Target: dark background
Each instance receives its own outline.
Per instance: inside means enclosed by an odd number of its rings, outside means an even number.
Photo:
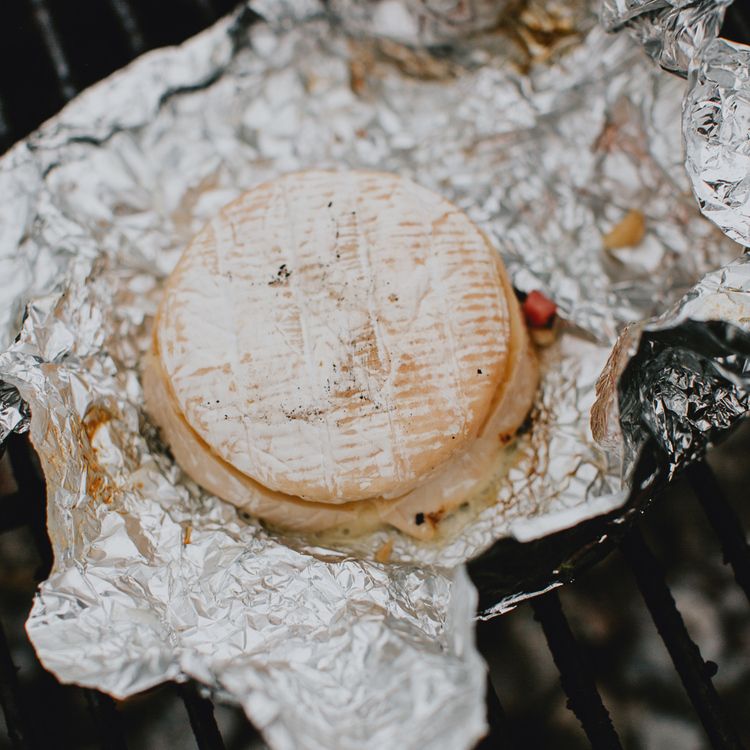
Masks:
[[[150,48],[181,42],[235,6],[234,0],[4,0],[0,5],[0,153],[58,110],[68,98]],[[622,554],[617,550],[560,591],[560,601],[625,748],[640,750],[697,750],[710,745]],[[723,561],[721,548],[688,481],[678,479],[651,508],[639,526],[664,569],[669,586],[689,632],[704,657],[718,668],[713,680],[729,720],[746,746],[750,739],[750,604]],[[525,604],[506,616],[478,625],[479,646],[492,667],[492,678],[508,718],[503,732],[517,747],[573,749],[590,747],[585,735],[570,709],[545,637],[531,607]],[[38,747],[91,748],[101,747],[95,716],[90,711],[91,696],[76,688],[62,688],[39,664],[22,628],[38,581],[40,559],[31,528],[11,524],[0,528],[0,614]],[[180,694],[175,686],[167,686],[118,704],[124,738],[131,749],[191,748],[196,746]],[[723,488],[745,529],[749,529],[750,428],[743,428],[709,458]],[[263,746],[238,709],[216,706],[216,718],[228,749]],[[750,43],[750,10],[746,0],[738,0],[729,12],[723,35]],[[0,497],[16,491],[7,456],[0,463]],[[0,720],[0,748],[10,747]]]

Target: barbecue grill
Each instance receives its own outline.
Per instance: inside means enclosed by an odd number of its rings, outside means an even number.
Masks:
[[[183,41],[235,7],[234,0],[174,0],[158,3],[135,0],[16,0],[0,9],[0,153],[62,107],[76,93],[151,48]],[[30,685],[18,677],[41,668],[33,663],[29,644],[21,652],[27,663],[19,664],[12,645],[23,641],[20,618],[0,620],[0,695],[10,747],[97,746],[111,750],[151,746],[147,721],[136,729],[130,725],[133,713],[98,691],[60,685],[48,673]],[[659,528],[650,512],[597,548],[597,556],[616,547],[634,581],[694,710],[694,722],[702,725],[711,748],[741,749],[740,711],[724,702],[712,683],[720,664],[704,660],[677,607],[663,568],[645,537],[651,533],[659,541]],[[543,634],[571,710],[593,749],[624,747],[598,688],[591,649],[575,635],[556,591],[551,590],[521,606],[531,608],[539,629]],[[27,437],[14,434],[0,450],[8,477],[0,476],[0,486],[12,493],[0,499],[0,532],[37,552],[35,580],[45,579],[53,558],[47,533],[44,482]],[[740,590],[750,601],[750,553],[740,519],[727,500],[709,464],[704,461],[687,470],[686,477],[661,492],[670,497],[661,504],[655,496],[650,506],[668,505],[667,514],[678,512],[678,503],[691,504],[693,495],[718,542]],[[156,716],[181,699],[198,749],[263,746],[258,734],[237,710],[222,709],[230,727],[220,731],[211,701],[192,683],[160,687],[137,700],[139,717]],[[490,733],[478,747],[512,747],[530,742],[519,730],[518,718],[505,713],[491,680],[486,694]],[[505,617],[478,623],[478,643],[492,665],[496,658],[497,645],[506,635]],[[750,10],[730,6],[722,36],[750,43]],[[470,567],[481,596],[487,596],[482,566]],[[14,593],[0,589],[3,619]],[[25,616],[31,599],[15,603]],[[75,737],[69,727],[74,719],[78,728]],[[532,717],[535,705],[524,707]],[[31,597],[28,585],[22,597]]]

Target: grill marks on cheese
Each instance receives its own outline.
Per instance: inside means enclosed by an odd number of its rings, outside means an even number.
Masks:
[[[509,312],[493,250],[465,215],[444,200],[406,180],[389,175],[359,172],[341,174],[319,171],[290,175],[251,191],[228,207],[195,238],[170,278],[156,327],[162,366],[184,420],[216,456],[271,490],[323,503],[342,503],[374,497],[396,497],[409,491],[469,443],[480,430],[508,364]]]
[[[422,484],[397,499],[376,498],[341,504],[315,503],[272,491],[238,471],[213,453],[207,445],[189,426],[181,415],[160,363],[158,344],[147,358],[143,380],[148,411],[160,426],[179,464],[193,479],[218,496],[278,527],[297,532],[320,532],[345,527],[354,535],[368,532],[385,523],[421,540],[433,539],[437,530],[436,519],[442,518],[461,504],[475,499],[500,470],[506,446],[532,406],[539,379],[538,366],[517,303],[511,306],[511,330],[508,371],[494,396],[491,412],[479,435],[466,450],[455,455]],[[506,290],[512,292],[500,267]]]

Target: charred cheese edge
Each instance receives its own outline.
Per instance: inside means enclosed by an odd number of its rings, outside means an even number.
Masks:
[[[439,196],[403,178],[382,173],[311,171],[289,175],[255,188],[228,206],[195,237],[168,281],[156,324],[161,364],[181,415],[214,455],[239,472],[272,491],[318,503],[344,504],[376,497],[400,497],[422,483],[454,456],[466,450],[487,421],[494,398],[507,373],[510,326],[509,296],[500,278],[495,253],[465,214]]]

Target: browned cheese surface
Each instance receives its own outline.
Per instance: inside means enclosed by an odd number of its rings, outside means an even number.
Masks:
[[[216,457],[271,491],[323,503],[343,503],[376,497],[398,497],[420,484],[451,457],[464,451],[487,421],[495,394],[507,372],[510,331],[509,303],[495,252],[466,216],[449,202],[405,179],[380,173],[313,171],[289,175],[252,190],[224,209],[192,242],[169,280],[155,330],[161,366],[182,419]]]

